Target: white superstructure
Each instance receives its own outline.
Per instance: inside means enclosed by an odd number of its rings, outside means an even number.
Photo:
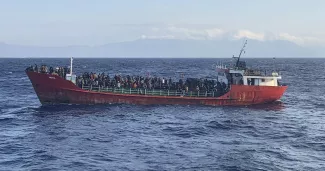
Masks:
[[[240,57],[244,51],[245,45],[247,44],[247,40],[246,40],[240,52],[239,57],[234,57],[232,58],[237,58],[236,64],[232,67],[228,67],[225,65],[221,63],[216,66],[216,69],[218,73],[218,81],[223,82],[237,85],[241,85],[268,86],[279,86],[279,81],[282,77],[276,72],[272,72],[272,74],[268,75],[267,75],[265,71],[264,73],[258,70],[253,70],[246,67],[246,63],[242,61],[239,61]]]

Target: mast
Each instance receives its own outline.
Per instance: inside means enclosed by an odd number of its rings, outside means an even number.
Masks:
[[[72,77],[72,71],[73,61],[73,57],[71,57],[70,60],[70,74]]]
[[[236,67],[238,67],[240,58],[243,52],[245,53],[245,49],[244,49],[247,43],[247,41],[246,39],[241,50],[240,51],[236,64]]]

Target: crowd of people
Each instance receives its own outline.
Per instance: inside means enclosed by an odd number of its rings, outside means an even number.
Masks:
[[[191,91],[198,92],[214,92],[214,96],[219,96],[225,94],[229,89],[229,85],[227,85],[223,82],[211,79],[203,79],[193,78],[181,79],[173,81],[171,77],[168,78],[164,77],[138,76],[132,76],[128,75],[124,76],[118,75],[111,77],[107,74],[103,73],[90,73],[86,72],[76,77],[76,85],[81,88],[85,87],[89,87],[114,88],[125,88],[142,89],[146,89],[153,90],[151,89],[174,90],[181,91],[186,93]],[[35,66],[30,66],[25,70],[30,71],[44,73],[48,73],[53,75],[57,75],[63,78],[66,78],[66,74],[70,72],[70,69],[66,67],[65,68],[61,67],[54,68],[43,65],[39,68],[36,64]]]
[[[48,73],[53,75],[57,75],[63,78],[66,78],[66,74],[69,73],[70,73],[70,68],[66,67],[55,67],[57,68],[49,67],[49,68],[45,65],[41,65],[39,68],[35,63],[34,67],[32,64],[31,66],[26,68],[26,71],[30,71],[42,73]]]
[[[131,88],[135,89],[139,88],[142,89],[146,89],[153,90],[151,89],[174,90],[183,91],[187,92],[192,91],[210,92],[214,91],[216,95],[221,95],[227,92],[228,86],[224,82],[220,82],[215,80],[203,79],[194,78],[180,79],[177,81],[173,81],[171,77],[167,78],[165,77],[135,76],[125,75],[127,76],[116,75],[112,77],[103,73],[95,74],[97,73],[88,73],[86,72],[76,78],[76,83],[79,87],[83,87],[88,86],[106,88],[106,87],[113,88]]]

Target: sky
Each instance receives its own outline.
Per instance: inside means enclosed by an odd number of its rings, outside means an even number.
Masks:
[[[89,46],[101,45],[113,42],[120,42],[141,39],[210,39],[239,39],[244,37],[262,41],[275,40],[287,40],[302,46],[325,46],[325,0],[274,0],[270,1],[262,0],[90,0],[0,0],[0,42],[10,44],[34,46],[72,46],[76,45]]]

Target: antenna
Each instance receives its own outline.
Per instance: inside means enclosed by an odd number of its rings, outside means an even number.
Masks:
[[[245,53],[245,49],[244,49],[247,43],[247,41],[246,39],[241,50],[240,51],[236,64],[236,67],[238,67],[240,58],[243,52]]]

